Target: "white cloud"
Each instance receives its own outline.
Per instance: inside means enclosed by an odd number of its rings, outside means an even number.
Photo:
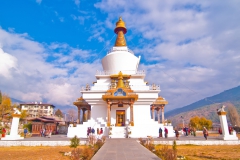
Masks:
[[[13,56],[7,53],[5,53],[0,47],[0,74],[5,77],[7,78],[11,77],[11,72],[10,74],[11,70],[10,72],[11,69],[16,69],[17,63],[17,59]]]
[[[42,0],[37,0],[35,1],[39,4],[41,4]]]
[[[139,66],[147,71],[146,80],[152,83],[158,83],[161,87],[161,96],[165,97],[170,103],[165,107],[168,110],[183,106],[206,97],[219,93],[224,90],[240,85],[240,73],[239,75],[240,63],[239,55],[240,49],[239,43],[240,37],[240,22],[237,17],[232,15],[240,15],[240,10],[236,7],[240,5],[240,1],[225,1],[224,3],[217,1],[195,1],[185,0],[181,1],[175,0],[171,1],[167,0],[160,1],[156,0],[150,2],[134,0],[130,2],[126,0],[119,1],[103,0],[94,5],[107,15],[105,22],[105,26],[111,28],[116,24],[112,23],[117,20],[116,15],[121,15],[126,24],[127,28],[132,31],[132,35],[126,34],[126,40],[129,36],[132,42],[135,36],[141,37],[138,40],[138,47],[132,48],[136,54],[143,56],[145,63]]]
[[[120,15],[126,23],[129,32],[126,35],[127,43],[132,50],[138,55],[142,56],[141,64],[139,69],[145,69],[147,72],[146,79],[150,84],[155,83],[161,86],[161,96],[165,97],[170,103],[165,107],[168,110],[183,106],[191,103],[195,101],[218,93],[224,90],[240,85],[240,60],[239,56],[240,48],[239,42],[240,38],[240,22],[238,16],[234,15],[240,15],[239,5],[240,1],[227,1],[221,2],[217,1],[167,0],[152,0],[152,2],[135,0],[131,1],[123,0],[119,1],[103,0],[94,6],[107,16],[105,17],[97,15],[94,11],[78,11],[79,15],[75,13],[71,15],[72,19],[78,21],[82,25],[86,25],[84,32],[88,32],[92,35],[86,40],[91,41],[105,42],[109,47],[112,35],[108,30],[114,28],[116,21]],[[27,33],[18,34],[14,33],[14,29],[9,29],[10,33],[0,29],[0,40],[2,51],[0,55],[5,60],[0,66],[4,66],[4,72],[0,72],[0,85],[3,91],[10,92],[12,97],[18,97],[25,101],[36,101],[46,100],[57,104],[70,105],[76,98],[82,85],[95,81],[95,73],[101,66],[99,56],[101,54],[91,50],[84,50],[80,48],[74,48],[64,43],[42,44],[32,40]],[[81,1],[74,1],[78,7]],[[55,15],[60,18],[59,13],[55,11]],[[93,22],[90,27],[87,22]]]
[[[80,96],[80,91],[81,87],[94,80],[95,71],[100,67],[100,61],[98,60],[90,63],[85,60],[95,55],[94,54],[90,55],[91,51],[88,51],[77,48],[73,48],[66,44],[54,43],[48,45],[39,43],[33,40],[25,34],[10,33],[2,29],[0,29],[0,70],[0,87],[3,93],[11,93],[10,96],[26,102],[43,101],[48,103],[52,103],[57,106],[59,105],[64,106],[69,105]]]
[[[80,4],[80,0],[74,0],[74,3],[79,7]]]

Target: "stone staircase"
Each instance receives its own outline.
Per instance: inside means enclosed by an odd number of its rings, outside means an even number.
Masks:
[[[108,135],[112,138],[126,138],[127,134],[126,131],[127,133],[126,128],[125,126],[122,127],[112,127],[112,130],[110,131],[111,133],[111,135]]]

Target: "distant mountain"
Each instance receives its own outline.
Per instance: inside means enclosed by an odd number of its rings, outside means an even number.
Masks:
[[[24,102],[17,99],[13,98],[11,98],[11,102],[14,103],[22,103]]]
[[[175,109],[165,113],[165,117],[169,119],[170,118],[181,113],[182,113],[195,110],[202,107],[212,105],[215,103],[216,104],[218,103],[229,102],[233,103],[238,109],[239,111],[240,105],[239,107],[240,101],[240,86],[233,88],[220,93],[211,97],[208,97],[191,104],[184,107]]]

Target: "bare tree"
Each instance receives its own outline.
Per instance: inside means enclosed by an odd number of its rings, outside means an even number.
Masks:
[[[240,118],[236,108],[232,103],[227,103],[228,113],[229,111],[228,116],[232,125],[235,126],[240,126]]]
[[[73,109],[69,109],[67,112],[67,113],[71,119],[72,123],[75,117],[76,119],[77,113],[77,111]]]

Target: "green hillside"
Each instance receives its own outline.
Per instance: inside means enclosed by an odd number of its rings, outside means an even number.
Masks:
[[[191,104],[184,107],[175,109],[168,112],[166,112],[165,117],[169,119],[172,117],[181,113],[192,111],[197,109],[203,107],[219,103],[227,102],[231,102],[232,103],[237,107],[238,111],[240,111],[240,86],[230,89],[218,94],[211,97],[208,97],[196,102]]]

